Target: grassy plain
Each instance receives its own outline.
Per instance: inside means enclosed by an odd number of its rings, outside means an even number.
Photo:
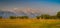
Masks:
[[[60,20],[58,19],[0,19],[0,28],[60,28]]]

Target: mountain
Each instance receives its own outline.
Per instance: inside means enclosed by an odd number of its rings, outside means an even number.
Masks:
[[[0,11],[0,16],[5,17],[3,18],[8,18],[10,16],[16,16],[16,14],[12,12],[8,11]]]
[[[26,16],[33,17],[37,16],[41,14],[39,10],[37,10],[29,8],[30,9],[11,9],[8,11],[9,10],[1,11],[0,12],[0,16],[6,17],[13,16]]]
[[[20,9],[22,10],[18,9],[14,9],[16,10],[14,12],[18,13],[16,14],[21,16],[23,15],[24,16],[25,15],[30,17],[34,17],[40,15],[41,14],[39,10],[29,8],[25,9]]]

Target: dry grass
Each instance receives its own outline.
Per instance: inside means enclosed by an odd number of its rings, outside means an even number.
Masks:
[[[0,19],[0,27],[3,28],[1,27],[6,28],[17,28],[15,27],[20,28],[46,28],[44,27],[48,28],[46,27],[52,27],[53,25],[53,28],[60,28],[60,24],[60,20],[56,19],[58,20],[54,19],[56,20],[52,19],[38,19],[40,20],[36,19]],[[59,27],[55,27],[58,26],[59,26]],[[5,25],[6,25],[6,26],[5,27]]]

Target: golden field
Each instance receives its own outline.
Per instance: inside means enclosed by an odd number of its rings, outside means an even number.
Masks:
[[[60,28],[60,20],[58,19],[0,19],[0,28]]]

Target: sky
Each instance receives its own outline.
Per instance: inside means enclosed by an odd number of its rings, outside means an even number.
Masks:
[[[0,10],[6,10],[7,9],[8,10],[12,8],[14,8],[18,10],[20,10],[16,8],[30,8],[37,9],[38,10],[39,8],[40,12],[47,13],[53,15],[51,14],[56,14],[56,12],[60,11],[60,0],[0,0]]]

